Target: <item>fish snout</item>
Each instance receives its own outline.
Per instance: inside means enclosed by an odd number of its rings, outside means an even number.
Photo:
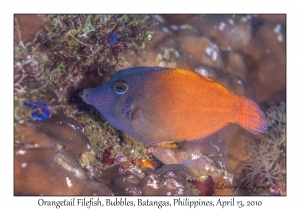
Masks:
[[[90,104],[91,100],[90,101],[90,97],[92,90],[93,89],[85,89],[84,88],[83,93],[81,97],[85,103]]]

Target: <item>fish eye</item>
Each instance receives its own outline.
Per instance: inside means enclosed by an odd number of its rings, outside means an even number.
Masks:
[[[123,94],[127,92],[128,88],[127,84],[124,82],[116,82],[114,85],[114,91],[118,94]]]

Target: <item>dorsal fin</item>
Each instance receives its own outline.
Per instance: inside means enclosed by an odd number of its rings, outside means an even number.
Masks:
[[[192,63],[192,56],[188,53],[184,53],[186,54],[182,54],[179,58],[178,56],[177,63],[177,67],[178,69],[182,69],[191,71],[195,71],[194,70]]]

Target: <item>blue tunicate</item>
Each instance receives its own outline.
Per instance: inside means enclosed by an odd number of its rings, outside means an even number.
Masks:
[[[33,110],[32,114],[31,115],[32,120],[39,122],[43,121],[47,119],[48,119],[51,114],[51,112],[49,108],[48,109],[48,105],[43,102],[39,102],[33,103],[34,104],[24,102],[24,107],[27,107]]]
[[[22,60],[26,62],[24,63],[30,63],[31,61],[32,60],[26,57],[23,57]]]
[[[114,44],[115,40],[121,37],[120,35],[113,33],[111,35],[110,43],[111,45]]]

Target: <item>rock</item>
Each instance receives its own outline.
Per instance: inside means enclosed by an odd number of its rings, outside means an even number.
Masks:
[[[216,70],[203,65],[195,65],[194,68],[196,72],[206,77],[210,78],[214,80],[218,80],[222,78],[225,74],[224,73],[221,69]]]
[[[211,42],[207,37],[198,35],[195,33],[190,33],[187,31],[183,31],[177,35],[177,39],[183,53],[191,54],[194,63],[204,65],[208,67],[216,69],[220,69],[222,66],[222,61],[220,53],[220,51],[217,45]]]
[[[274,99],[277,94],[286,89],[286,54],[285,33],[278,25],[272,24],[267,24],[258,28],[254,36],[254,37],[244,50],[244,56],[246,64],[249,70],[250,84],[254,89],[256,102],[260,103],[268,101],[268,103],[274,103]],[[276,102],[284,100],[282,99]]]
[[[28,127],[20,126],[16,132],[15,137],[15,163],[14,161],[15,177],[14,194],[17,195],[112,195],[111,190],[104,184],[89,179],[78,162],[78,156],[81,151],[87,150],[86,145],[84,143],[85,148],[77,148],[74,146],[78,146],[78,142],[73,142],[73,146],[71,148],[72,142],[78,140],[75,135],[75,139],[68,139],[73,135],[65,135],[61,139],[58,132],[55,136],[48,129],[42,128],[36,124],[30,124],[26,126]],[[62,123],[61,132],[60,134],[71,134],[68,132],[64,133],[63,129],[68,130],[67,126],[70,126]],[[82,132],[80,131],[74,131],[75,132]]]
[[[227,158],[226,165],[227,170],[234,174],[235,178],[239,178],[241,170],[241,163],[242,163],[248,159],[248,156],[244,148],[248,147],[251,140],[251,139],[255,138],[255,136],[241,128],[237,128],[239,129],[233,137],[228,146],[228,154]]]
[[[142,195],[142,193],[140,185],[140,178],[138,177],[130,171],[128,170],[124,170],[124,169],[121,165],[117,164],[113,166],[112,167],[105,170],[103,172],[99,178],[99,181],[105,183],[110,186],[110,187],[115,195]]]
[[[169,49],[172,48],[178,50],[179,48],[179,43],[178,43],[173,35],[169,35],[165,36],[160,42],[156,42],[158,43],[154,46],[156,52],[158,53],[162,53],[165,49]]]
[[[168,23],[178,25],[182,25],[188,23],[193,17],[194,19],[194,15],[177,15],[167,14],[162,16]]]
[[[251,39],[252,35],[252,30],[251,17],[238,15],[197,15],[192,18],[188,19],[186,23],[197,29],[205,36],[217,45],[221,51],[233,51],[231,50],[239,51],[248,44]]]
[[[187,176],[184,167],[180,166],[182,165],[171,164],[170,165],[166,165],[154,171],[149,172],[143,179],[141,182],[141,188],[143,192],[144,195],[185,195],[186,178]]]
[[[127,172],[124,176],[120,176],[114,179],[113,184],[112,182],[113,187],[114,185],[113,190],[117,192],[116,195],[134,195],[132,196],[142,195],[142,191],[139,185],[140,184],[140,180],[137,176],[133,174],[129,171],[127,171]],[[114,188],[116,188],[119,190],[114,190]]]
[[[223,53],[224,67],[224,71],[229,74],[233,74],[233,75],[237,76],[245,81],[247,80],[246,75],[247,77],[247,69],[242,56],[238,53],[232,52],[225,52]]]
[[[229,50],[231,51],[232,50],[238,52],[242,51],[245,46],[249,43],[252,37],[252,24],[249,19],[245,16],[237,16],[234,20],[234,26],[230,41],[230,46]]]
[[[229,16],[219,15],[198,15],[191,21],[191,25],[195,27],[197,29],[205,36],[215,43],[220,49],[225,51],[226,50],[230,49],[231,45],[231,41],[232,35],[234,31],[234,20],[233,18]]]
[[[45,15],[22,15],[18,14],[20,15],[15,15],[16,20],[17,19],[21,33],[21,38],[23,42],[24,44],[33,40],[37,32],[42,29],[45,25],[44,19],[45,17]],[[15,34],[14,40],[17,42],[21,41],[20,39],[19,41],[18,33],[15,32],[14,34]]]
[[[158,147],[154,146],[153,149],[153,155],[165,164],[178,164],[188,159],[190,155],[188,150],[186,148],[182,147],[176,148],[177,149]]]
[[[81,125],[75,120],[71,118],[59,116],[53,114],[53,116],[47,120],[39,123],[38,125],[40,128],[40,132],[42,132],[52,137],[54,145],[55,144],[62,144],[67,148],[75,153],[78,157],[84,152],[85,152],[90,149],[89,141],[88,139],[83,132],[83,129]]]
[[[174,164],[166,165],[156,170],[152,169],[146,170],[143,178],[140,178],[129,170],[125,170],[121,165],[117,164],[105,170],[104,170],[100,177],[99,176],[99,181],[108,185],[109,185],[115,195],[184,195],[186,182],[186,172],[183,166]]]
[[[254,15],[253,18],[255,21],[266,23],[280,24],[284,26],[285,28],[286,24],[286,15],[284,14],[257,14],[259,15]]]

